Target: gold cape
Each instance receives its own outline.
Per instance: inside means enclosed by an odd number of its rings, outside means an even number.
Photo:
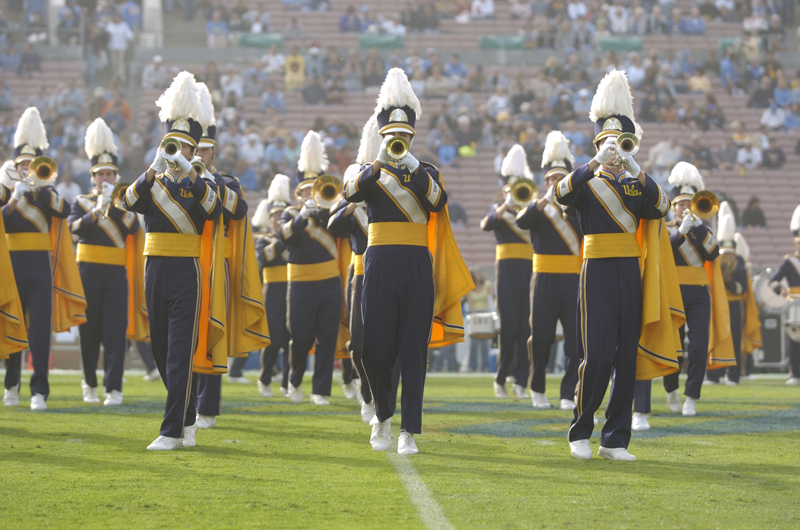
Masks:
[[[338,262],[340,275],[342,284],[343,298],[339,329],[337,339],[337,343],[335,359],[350,359],[350,354],[347,346],[351,338],[348,326],[348,317],[346,307],[346,302],[348,270],[352,259],[352,252],[349,238],[340,238],[337,240],[338,252]]]
[[[759,310],[756,302],[751,279],[748,273],[748,290],[744,297],[745,309],[745,321],[743,329],[743,335],[742,354],[751,354],[756,349],[762,347],[761,323]]]
[[[53,333],[68,331],[72,327],[86,322],[86,299],[76,260],[71,233],[65,220],[53,218],[50,229],[50,236],[52,249],[53,298]]]
[[[150,341],[150,334],[148,317],[145,297],[144,266],[145,262],[144,251],[145,235],[141,226],[135,233],[127,236],[126,241],[126,247],[127,253],[126,264],[128,284],[128,324],[126,335],[128,339],[136,341]]]
[[[27,333],[21,304],[16,285],[14,273],[6,240],[3,216],[0,213],[0,277],[3,281],[0,281],[0,360],[5,359],[11,354],[24,350],[28,347]]]
[[[679,330],[686,320],[671,246],[663,219],[653,220],[642,219],[637,234],[641,251],[640,266],[642,273],[642,318],[636,372],[636,380],[648,380],[679,371],[678,356],[683,352],[679,336]]]
[[[225,280],[225,249],[224,226],[221,217],[216,221],[206,221],[201,239],[200,268],[201,299],[200,306],[199,329],[193,361],[193,369],[194,373],[213,374],[227,374],[228,347],[226,337],[227,327]]]
[[[733,340],[731,331],[729,306],[719,260],[715,260],[711,262],[705,262],[704,266],[707,272],[710,284],[711,314],[709,333],[708,360],[707,369],[713,369],[736,365]]]

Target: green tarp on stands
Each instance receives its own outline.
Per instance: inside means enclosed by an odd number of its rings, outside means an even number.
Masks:
[[[406,47],[402,36],[394,35],[372,35],[366,34],[359,36],[359,47],[367,49],[371,48],[388,49],[393,49]]]
[[[598,51],[601,52],[611,51],[618,52],[641,51],[643,48],[643,43],[641,38],[635,37],[613,37],[609,38],[603,38],[598,43]]]
[[[508,36],[484,35],[479,38],[479,45],[480,49],[489,50],[505,49],[510,50],[519,50],[523,49],[523,41],[521,37],[517,36]]]
[[[263,34],[243,33],[239,35],[238,44],[239,47],[260,48],[267,48],[274,44],[278,45],[279,47],[283,47],[283,39],[281,34],[273,34],[275,33]]]

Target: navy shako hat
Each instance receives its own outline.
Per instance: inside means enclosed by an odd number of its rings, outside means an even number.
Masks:
[[[34,148],[27,144],[23,144],[14,148],[13,157],[15,163],[18,163],[24,160],[32,160],[37,157],[42,156],[42,150],[38,148]]]
[[[175,138],[194,147],[197,147],[202,137],[202,126],[192,118],[177,120],[167,120],[164,124],[164,138]]]
[[[607,117],[598,119],[594,124],[594,130],[595,136],[594,143],[596,144],[602,140],[610,136],[618,136],[623,133],[631,133],[636,134],[636,127],[634,122],[629,117],[618,115],[613,115]]]
[[[412,108],[404,105],[400,107],[390,107],[382,110],[377,114],[376,118],[380,134],[384,134],[394,132],[406,132],[415,135],[415,130],[416,114]]]

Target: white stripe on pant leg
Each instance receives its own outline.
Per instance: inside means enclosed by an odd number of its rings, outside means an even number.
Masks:
[[[408,457],[390,451],[387,454],[409,495],[411,501],[426,527],[432,530],[444,529],[449,530],[455,528],[446,518],[441,508],[432,496],[410,461]]]

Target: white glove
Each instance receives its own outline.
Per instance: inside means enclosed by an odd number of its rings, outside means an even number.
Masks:
[[[548,188],[546,194],[545,192],[544,198],[550,203],[554,205],[558,204],[557,203],[555,196],[555,189],[557,185],[557,183]]]
[[[409,151],[404,158],[399,161],[399,164],[407,167],[411,173],[415,172],[419,166],[419,162]]]
[[[105,205],[109,203],[109,199],[106,198],[104,194],[102,194],[98,196],[96,209],[100,209],[102,211]]]
[[[699,227],[704,225],[704,223],[702,219],[698,217],[695,217],[694,223],[694,227]]]
[[[389,141],[392,137],[390,136],[385,136],[379,149],[379,152],[376,160],[382,164],[386,164],[392,161],[391,157],[389,157],[387,149],[387,145]]]
[[[610,136],[601,146],[601,148],[593,158],[598,164],[603,165],[607,164],[613,161],[617,152],[616,139]]]
[[[680,234],[685,235],[695,226],[695,221],[692,215],[687,213],[684,217],[679,228]]]
[[[192,166],[190,162],[181,154],[174,160],[180,170],[181,174],[187,174],[192,170]]]
[[[641,172],[641,168],[631,155],[628,157],[622,157],[625,161],[625,165],[626,169],[631,176],[637,179]]]
[[[102,194],[105,203],[110,203],[114,189],[114,185],[105,181],[102,185]]]
[[[154,172],[158,174],[163,172],[165,167],[166,161],[163,155],[162,149],[156,149],[156,154],[153,162],[149,168],[154,170]]]
[[[308,199],[304,204],[300,212],[301,216],[305,219],[307,219],[311,213],[319,212],[319,207],[312,199]]]
[[[22,201],[24,194],[31,191],[31,187],[25,182],[19,181],[15,185],[12,197],[18,201]]]
[[[103,206],[99,203],[102,201],[98,200],[98,206],[95,207],[92,211],[92,212],[96,218],[99,218],[104,217],[104,211]]]
[[[512,206],[513,202],[513,198],[511,194],[509,193],[508,193],[505,199],[504,204],[508,207],[510,208]]]

